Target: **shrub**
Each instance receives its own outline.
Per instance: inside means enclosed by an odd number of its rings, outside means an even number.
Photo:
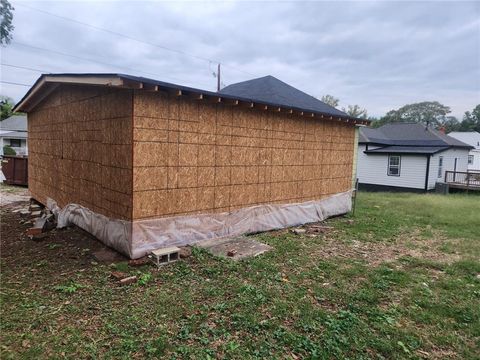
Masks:
[[[3,148],[3,154],[6,155],[16,155],[16,151],[8,145],[5,145]]]

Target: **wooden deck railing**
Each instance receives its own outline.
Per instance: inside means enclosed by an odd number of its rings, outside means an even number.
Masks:
[[[480,190],[480,172],[476,171],[469,171],[465,172],[457,171],[445,171],[445,183],[449,184],[450,187],[454,187],[461,188],[469,190],[469,189]]]

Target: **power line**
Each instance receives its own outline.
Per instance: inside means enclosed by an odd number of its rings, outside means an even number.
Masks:
[[[68,22],[68,21],[94,29],[98,31],[104,32],[131,40],[168,51],[180,54],[186,56],[209,62],[223,63],[224,66],[252,76],[258,76],[233,66],[225,64],[222,61],[208,58],[189,53],[184,51],[157,44],[124,34],[94,25],[77,20],[72,18],[67,17],[53,13],[40,9],[23,4],[19,3],[15,5],[23,7],[51,16],[61,19]]]
[[[113,67],[130,71],[147,74],[162,78],[168,78],[172,79],[176,81],[184,82],[184,80],[170,76],[167,76],[155,73],[152,73],[137,69],[113,64],[79,56],[51,49],[35,46],[28,44],[23,43],[16,41],[12,41],[12,45],[18,45],[40,51],[48,52],[67,57],[78,59],[83,61],[87,61],[100,64],[104,66]],[[207,85],[202,83],[202,85],[210,87],[212,85]]]
[[[43,73],[50,73],[49,71],[43,70],[27,67],[16,65],[9,64],[3,63],[0,64],[3,66],[10,67],[27,70]]]
[[[15,85],[22,86],[31,87],[32,85],[20,83],[14,82],[12,82],[0,80],[0,83],[10,84],[11,85]]]
[[[220,61],[210,59],[192,54],[179,50],[145,41],[131,36],[114,31],[84,22],[71,18],[56,14],[40,9],[23,4],[20,3],[15,5],[21,6],[35,11],[36,11],[55,17],[59,18],[66,21],[69,21],[101,31],[111,34],[129,39],[135,41],[139,42],[165,50],[177,53],[195,58],[206,61],[218,62]]]

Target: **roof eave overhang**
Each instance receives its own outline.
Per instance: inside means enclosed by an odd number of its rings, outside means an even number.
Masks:
[[[346,116],[335,115],[304,109],[263,102],[253,99],[249,99],[197,89],[146,79],[138,80],[131,77],[114,74],[43,74],[35,83],[21,100],[17,104],[14,108],[14,111],[27,113],[31,111],[45,98],[60,85],[64,84],[77,85],[104,86],[133,89],[147,91],[154,91],[167,92],[175,96],[189,98],[193,100],[206,101],[234,106],[238,106],[282,113],[287,114],[293,114],[313,118],[346,123],[358,126],[371,124],[370,120],[357,118],[346,115]]]
[[[26,94],[15,106],[13,110],[15,112],[29,112],[61,84],[87,85],[100,86],[123,86],[124,84],[120,77],[111,75],[103,76],[84,76],[80,77],[78,76],[60,75],[60,76],[44,74],[36,81]]]
[[[439,153],[447,150],[451,148],[452,147],[443,147],[433,151],[421,151],[415,152],[411,151],[393,150],[386,149],[382,148],[381,149],[365,150],[364,153],[367,154],[381,154],[385,155],[392,154],[415,155],[431,155]],[[378,150],[382,150],[383,151],[378,151]]]

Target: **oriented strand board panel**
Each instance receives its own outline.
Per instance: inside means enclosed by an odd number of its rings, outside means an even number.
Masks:
[[[56,200],[61,207],[71,203],[77,203],[106,216],[119,219],[131,220],[133,179],[132,166],[132,112],[133,94],[131,90],[100,87],[78,86],[69,85],[59,87],[28,115],[29,153],[29,188],[33,197],[45,204],[48,197]]]
[[[199,213],[222,212],[259,204],[292,203],[319,199],[350,189],[353,163],[355,132],[355,126],[343,123],[273,112],[212,103],[140,90],[134,93],[133,138],[133,219],[139,219]]]

